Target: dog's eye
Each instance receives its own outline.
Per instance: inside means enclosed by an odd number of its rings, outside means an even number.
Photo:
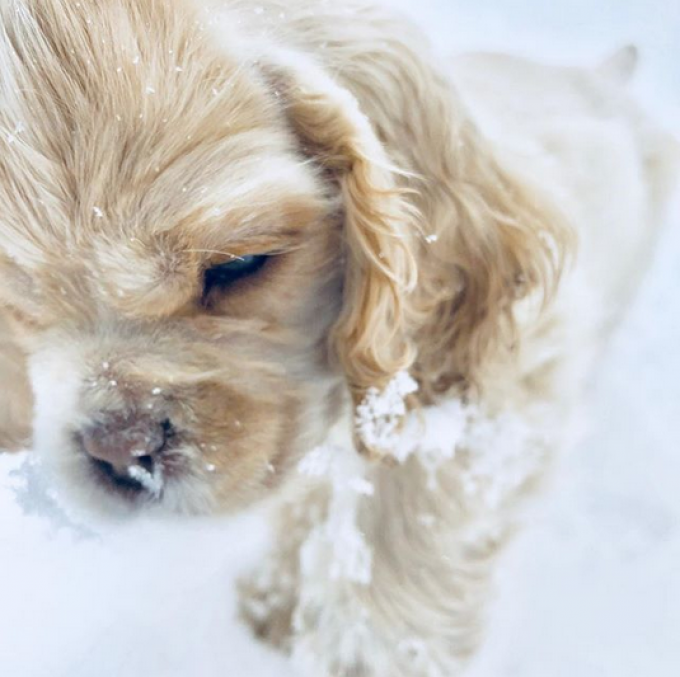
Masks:
[[[270,257],[266,255],[249,255],[238,257],[228,262],[214,266],[206,270],[204,276],[204,298],[214,289],[223,289],[237,281],[253,275],[261,269]]]

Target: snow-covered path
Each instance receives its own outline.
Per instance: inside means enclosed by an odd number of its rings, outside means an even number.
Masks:
[[[676,216],[660,243],[653,270],[610,348],[591,397],[592,429],[581,446],[562,463],[548,495],[527,517],[528,526],[511,549],[499,579],[500,595],[493,613],[488,642],[470,673],[471,677],[676,677],[680,669],[680,345],[680,216]],[[25,514],[10,486],[19,482],[10,473],[26,460],[20,456],[0,456],[0,675],[10,677],[293,677],[284,659],[253,642],[234,618],[233,578],[256,557],[264,533],[254,515],[231,523],[188,521],[182,524],[138,523],[129,527],[105,527],[97,537],[50,523],[44,516]],[[636,87],[663,119],[680,127],[680,4],[674,0],[563,0],[559,4],[530,0],[476,0],[468,3],[427,0],[400,0],[400,5],[417,5],[419,16],[441,46],[516,48],[533,55],[586,62],[631,39],[642,45],[645,58]]]

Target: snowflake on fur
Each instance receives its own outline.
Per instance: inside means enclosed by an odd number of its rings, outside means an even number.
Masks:
[[[370,388],[361,404],[357,407],[355,420],[359,436],[363,443],[370,448],[385,450],[395,449],[399,441],[399,425],[406,412],[405,397],[417,391],[418,387],[413,378],[406,372],[399,372],[386,387],[383,391],[374,388]]]
[[[311,478],[325,478],[331,489],[328,510],[324,520],[311,531],[301,550],[301,567],[306,576],[312,577],[320,570],[334,580],[343,579],[364,585],[370,584],[372,573],[372,551],[358,524],[359,501],[372,497],[376,488],[365,476],[367,468],[365,460],[349,448],[327,445],[312,450],[298,465],[298,473]]]

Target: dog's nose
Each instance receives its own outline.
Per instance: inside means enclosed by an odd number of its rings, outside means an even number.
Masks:
[[[112,414],[82,431],[80,435],[84,450],[94,459],[108,464],[115,473],[125,475],[130,467],[137,466],[145,467],[153,464],[165,446],[170,432],[170,424],[166,421],[158,421],[142,414],[130,414],[126,415]]]

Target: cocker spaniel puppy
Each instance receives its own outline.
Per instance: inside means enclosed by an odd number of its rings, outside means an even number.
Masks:
[[[674,142],[656,129],[626,96],[623,85],[635,54],[625,49],[594,71],[549,68],[506,57],[477,54],[442,63],[407,22],[361,0],[224,0],[208,6],[187,0],[1,0],[0,25],[0,441],[6,447],[32,443],[65,492],[100,511],[117,514],[152,509],[190,513],[234,511],[272,496],[280,538],[269,560],[242,585],[242,612],[261,636],[290,650],[302,673],[316,677],[450,677],[458,673],[477,643],[495,556],[513,527],[513,506],[537,483],[554,451],[564,446],[595,352],[644,269],[673,175]]]

